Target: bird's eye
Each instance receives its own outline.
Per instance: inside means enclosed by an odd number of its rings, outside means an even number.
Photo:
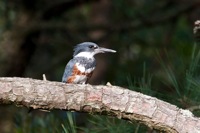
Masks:
[[[89,48],[94,48],[94,46],[93,45],[89,45]]]

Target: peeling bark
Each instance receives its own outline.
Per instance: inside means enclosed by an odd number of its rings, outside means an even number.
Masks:
[[[45,110],[60,109],[65,110],[91,113],[96,114],[110,115],[116,117],[120,119],[125,119],[131,121],[137,121],[146,125],[152,128],[167,132],[194,133],[200,132],[200,119],[193,116],[190,111],[181,109],[176,106],[160,100],[156,98],[152,97],[120,87],[116,86],[105,86],[101,85],[95,86],[89,85],[67,84],[58,82],[54,82],[38,80],[26,78],[0,78],[0,104],[6,104],[13,103],[17,105],[28,107],[32,107],[35,109],[47,109]]]

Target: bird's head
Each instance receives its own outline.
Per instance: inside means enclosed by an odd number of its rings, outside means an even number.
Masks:
[[[92,42],[84,42],[82,43],[81,43],[76,46],[75,45],[74,51],[74,55],[73,53],[74,58],[76,56],[81,56],[86,57],[90,58],[88,57],[93,57],[95,55],[99,53],[104,53],[108,52],[115,53],[116,51],[114,50],[101,47],[100,47],[96,44]]]

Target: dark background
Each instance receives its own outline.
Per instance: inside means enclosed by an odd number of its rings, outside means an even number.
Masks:
[[[28,77],[36,79],[42,79],[42,74],[46,74],[47,80],[56,81],[61,81],[62,76],[66,63],[72,58],[73,48],[76,44],[86,41],[91,41],[96,43],[100,46],[117,50],[117,54],[111,54],[97,55],[97,66],[90,82],[92,84],[105,84],[109,82],[114,85],[121,86],[153,96],[171,103],[185,109],[192,109],[192,112],[199,117],[199,109],[192,108],[199,105],[200,86],[199,79],[199,44],[194,40],[193,30],[194,22],[199,19],[200,9],[200,2],[197,0],[164,0],[80,0],[58,0],[54,1],[44,0],[0,0],[0,72],[0,76],[5,77]],[[6,106],[2,105],[0,108],[0,133],[42,132],[54,132],[51,121],[55,127],[62,131],[60,120],[57,120],[57,127],[55,124],[55,116],[60,115],[60,112],[47,113],[35,112],[34,110],[32,114],[27,114],[28,109],[22,108],[18,108],[12,105]],[[116,127],[122,124],[118,120],[101,116],[94,120],[103,123],[107,121],[115,121],[111,127]],[[137,125],[131,126],[125,123],[131,127],[131,131],[150,132],[151,130]],[[84,118],[83,127],[90,131],[89,127],[98,127],[98,125],[92,125]],[[98,128],[94,131],[99,132],[111,132],[108,126],[104,131]],[[119,131],[113,130],[117,132],[130,132],[121,127]],[[44,130],[47,128],[52,128],[50,131]],[[41,126],[41,120],[44,126]]]

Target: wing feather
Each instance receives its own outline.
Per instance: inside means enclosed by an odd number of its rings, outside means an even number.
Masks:
[[[79,77],[81,79],[78,79],[75,81],[77,83],[81,82],[80,83],[84,82],[85,83],[91,76],[94,69],[95,69],[96,63],[94,59],[89,59],[82,57],[78,57],[71,59],[67,64],[65,68],[65,70],[62,78],[62,82],[65,82],[65,84],[70,77],[71,76],[73,75],[73,71],[75,64],[76,66],[79,70],[81,72],[85,74],[86,74],[85,77],[87,79],[83,79],[83,76],[85,75],[83,75]],[[89,75],[86,73],[90,73]],[[81,81],[76,81],[79,80]]]
[[[73,68],[75,64],[75,60],[73,59],[71,59],[67,64],[65,68],[65,70],[62,78],[62,82],[66,82],[68,78],[68,77],[72,75]]]

